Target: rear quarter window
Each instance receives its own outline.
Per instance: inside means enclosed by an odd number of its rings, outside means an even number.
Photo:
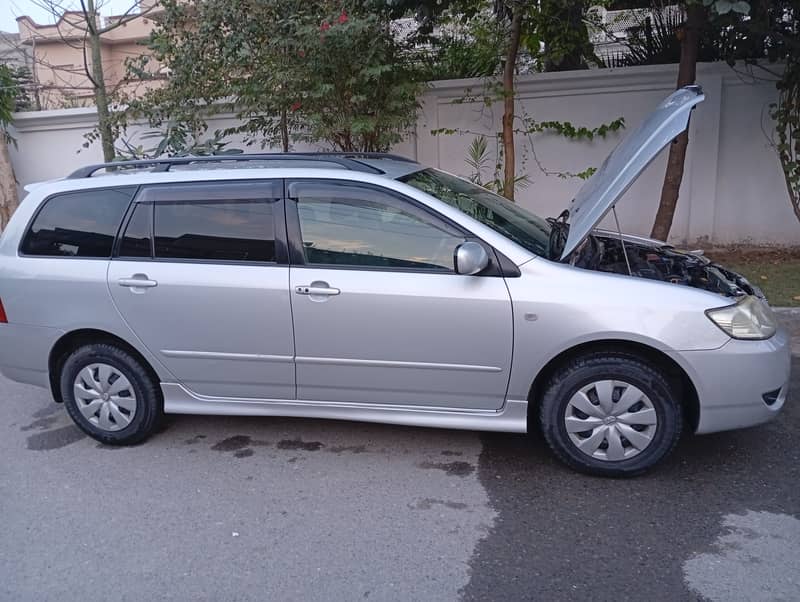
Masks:
[[[99,258],[110,258],[114,240],[125,212],[136,191],[136,186],[122,188],[79,191],[55,195],[46,200],[34,219],[19,249],[24,255]]]

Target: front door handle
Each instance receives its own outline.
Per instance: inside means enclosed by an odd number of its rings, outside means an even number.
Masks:
[[[157,286],[157,281],[148,279],[148,277],[144,274],[136,274],[129,278],[122,278],[117,281],[120,286],[134,288],[152,288]]]
[[[295,289],[296,294],[316,296],[332,296],[339,295],[341,291],[337,288],[330,287],[325,283],[315,282],[309,285],[296,286]]]

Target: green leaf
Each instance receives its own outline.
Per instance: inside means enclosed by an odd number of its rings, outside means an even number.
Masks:
[[[714,9],[716,13],[721,15],[729,13],[733,7],[733,3],[728,0],[716,0],[714,3]]]
[[[744,15],[749,15],[751,8],[749,2],[743,1],[738,1],[733,4],[732,9],[733,12]]]

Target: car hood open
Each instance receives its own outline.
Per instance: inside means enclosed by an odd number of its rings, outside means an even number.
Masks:
[[[608,156],[601,166],[581,188],[569,206],[569,233],[560,258],[565,259],[590,233],[664,147],[688,127],[691,110],[705,98],[701,86],[692,85],[678,89],[669,96],[634,130],[627,135]]]

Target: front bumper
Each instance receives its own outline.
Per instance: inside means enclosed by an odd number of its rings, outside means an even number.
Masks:
[[[762,341],[749,341],[732,339],[720,348],[715,350],[679,352],[675,358],[686,370],[696,387],[699,401],[699,419],[696,433],[702,434],[753,426],[769,421],[776,416],[783,406],[787,397],[790,377],[791,359],[790,340],[787,331],[780,329],[772,338]],[[765,393],[773,395],[765,399]]]

